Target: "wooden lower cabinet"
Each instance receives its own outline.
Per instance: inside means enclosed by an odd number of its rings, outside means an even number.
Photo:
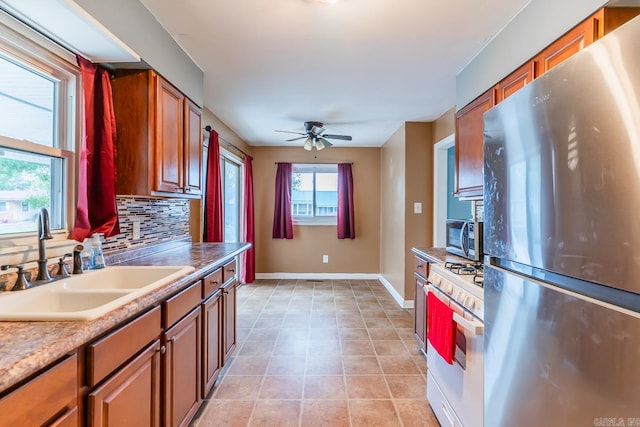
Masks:
[[[225,364],[235,348],[236,342],[236,299],[237,283],[234,278],[222,286],[222,317],[223,321],[222,334],[222,356],[223,365]]]
[[[415,291],[414,312],[414,336],[422,350],[426,350],[427,314],[427,307],[426,300],[427,296],[426,281],[417,274],[414,274]]]
[[[88,395],[88,422],[89,426],[115,427],[160,426],[160,354],[162,350],[159,340],[156,340],[134,359],[120,369],[105,382]]]
[[[203,323],[203,342],[202,346],[203,350],[202,395],[203,399],[213,387],[217,379],[222,366],[221,353],[221,333],[222,295],[222,291],[218,290],[209,297],[202,305]]]
[[[163,341],[166,347],[166,352],[163,359],[164,371],[164,426],[182,426],[187,425],[198,410],[201,400],[201,311],[199,305],[198,307],[163,334]]]
[[[79,421],[77,408],[78,390],[78,356],[74,354],[57,363],[22,386],[0,399],[0,426],[6,427],[50,425],[77,426]]]

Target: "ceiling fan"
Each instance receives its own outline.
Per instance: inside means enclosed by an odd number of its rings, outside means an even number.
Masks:
[[[305,132],[301,132],[278,130],[275,132],[291,133],[303,136],[292,138],[285,141],[288,142],[304,139],[306,138],[303,148],[309,151],[311,151],[314,146],[318,151],[334,145],[326,139],[334,139],[351,141],[352,137],[348,135],[340,135],[324,134],[323,122],[311,121],[304,122]]]

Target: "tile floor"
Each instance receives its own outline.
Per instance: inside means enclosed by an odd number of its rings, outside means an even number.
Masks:
[[[221,378],[194,421],[192,426],[354,426],[439,426],[426,400],[426,364],[412,335],[413,321],[411,312],[400,308],[379,281],[328,280],[317,282],[302,280],[264,280],[239,288],[237,314],[238,344],[231,362],[225,368]]]

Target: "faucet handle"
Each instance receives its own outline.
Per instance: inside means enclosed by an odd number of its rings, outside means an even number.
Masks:
[[[24,268],[24,264],[18,264],[14,265],[4,265],[0,266],[0,270],[4,271],[13,268],[17,268],[17,278],[15,283],[11,290],[13,291],[17,290],[21,290],[28,289],[31,285],[25,276]]]
[[[83,273],[82,252],[84,250],[84,246],[80,244],[79,244],[74,247],[73,254],[73,269],[72,274],[81,274]]]
[[[72,256],[72,254],[71,253],[67,253],[60,257],[58,263],[58,268],[57,272],[54,276],[61,277],[69,277],[69,274],[65,262],[64,264],[64,260],[68,257]]]

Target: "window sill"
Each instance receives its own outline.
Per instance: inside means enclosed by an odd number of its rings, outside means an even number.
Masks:
[[[337,226],[337,220],[334,218],[330,219],[292,219],[293,225],[300,226]]]
[[[0,265],[8,264],[12,265],[19,264],[25,264],[27,268],[38,259],[38,244],[35,235],[30,235],[32,236],[0,240]],[[71,253],[78,242],[74,240],[67,239],[68,233],[64,231],[51,232],[54,234],[54,239],[46,241],[47,256],[49,264],[57,262],[57,259],[67,253]]]

